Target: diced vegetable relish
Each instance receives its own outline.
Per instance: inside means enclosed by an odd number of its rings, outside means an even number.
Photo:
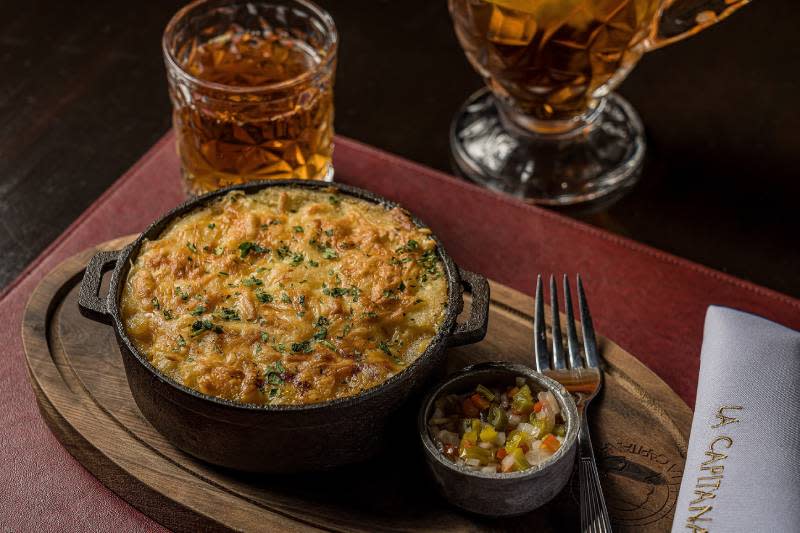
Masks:
[[[534,394],[524,378],[518,377],[513,385],[508,386],[488,387],[481,384],[474,389],[463,394],[451,394],[438,398],[435,403],[435,409],[428,423],[430,433],[438,448],[449,460],[473,470],[491,473],[521,471],[540,463],[558,451],[566,434],[566,427],[557,401],[551,392],[545,391]]]

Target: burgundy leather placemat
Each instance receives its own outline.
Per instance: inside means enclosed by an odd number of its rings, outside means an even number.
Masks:
[[[362,186],[402,203],[430,225],[459,264],[524,292],[532,292],[535,272],[583,274],[598,331],[641,359],[689,403],[693,405],[704,312],[709,304],[725,305],[756,313],[794,328],[800,328],[800,301],[652,249],[546,211],[518,203],[427,168],[343,138],[337,138],[335,160],[338,181]],[[90,207],[0,296],[0,343],[4,346],[0,389],[0,526],[8,530],[152,530],[158,526],[102,486],[59,445],[39,416],[26,374],[20,336],[21,316],[29,294],[44,274],[64,258],[96,243],[137,231],[182,200],[178,164],[171,135],[167,135]]]

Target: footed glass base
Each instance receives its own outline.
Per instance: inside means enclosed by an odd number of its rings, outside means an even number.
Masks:
[[[645,140],[641,121],[634,109],[624,99],[613,93],[598,102],[595,108],[572,124],[550,124],[532,121],[525,123],[524,117],[511,117],[509,112],[500,106],[487,89],[482,89],[470,97],[453,120],[450,135],[451,150],[456,167],[462,175],[482,185],[517,197],[532,203],[554,206],[567,206],[588,202],[602,202],[619,197],[621,192],[635,183],[639,177],[645,149]]]

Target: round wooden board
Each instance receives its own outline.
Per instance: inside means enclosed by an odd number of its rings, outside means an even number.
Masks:
[[[415,404],[399,415],[387,451],[372,461],[333,472],[276,476],[244,474],[211,467],[173,448],[139,413],[130,393],[112,328],[81,317],[77,307],[77,286],[88,259],[98,249],[118,249],[133,238],[124,237],[68,258],[43,279],[29,300],[23,320],[22,333],[31,380],[43,417],[64,446],[104,484],[150,517],[172,529],[186,531],[201,529],[257,530],[442,531],[508,530],[567,531],[578,529],[577,485],[571,483],[552,503],[522,518],[495,520],[472,516],[451,507],[437,494],[427,473],[415,433]],[[669,531],[681,477],[692,413],[686,404],[661,380],[632,356],[605,338],[598,339],[606,365],[605,389],[591,410],[592,431],[604,489],[615,531]],[[477,361],[503,359],[531,364],[532,298],[493,282],[490,324],[487,338],[478,344],[449,351],[448,372]]]

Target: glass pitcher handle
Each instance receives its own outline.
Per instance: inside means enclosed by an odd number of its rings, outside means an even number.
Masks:
[[[656,22],[653,34],[648,43],[648,50],[656,49],[693,35],[722,20],[751,0],[666,0]]]

